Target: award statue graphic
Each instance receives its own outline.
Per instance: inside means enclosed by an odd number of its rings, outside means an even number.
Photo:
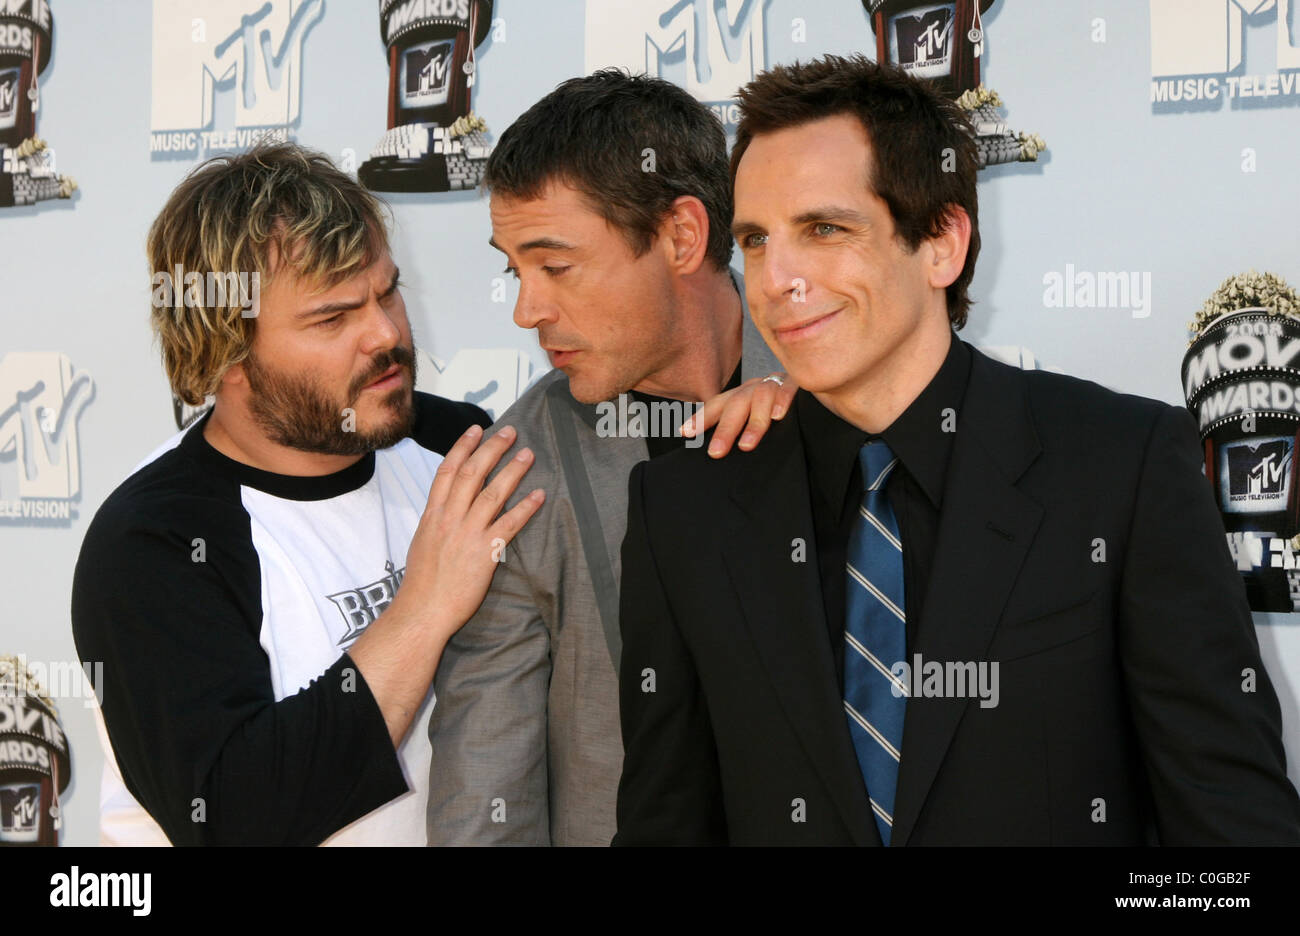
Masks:
[[[20,845],[57,846],[62,823],[60,797],[68,788],[71,777],[70,750],[55,705],[22,656],[0,655],[0,846]]]
[[[1204,450],[1205,470],[1223,518],[1229,550],[1244,580],[1249,604],[1254,611],[1300,611],[1300,569],[1297,561],[1300,527],[1296,448],[1300,438],[1300,296],[1277,276],[1252,272],[1228,278],[1202,307],[1191,325],[1192,340],[1182,363],[1183,386],[1188,408],[1196,417]]]
[[[39,76],[48,66],[53,48],[53,20],[48,0],[23,0],[0,5],[0,207],[28,206],[44,200],[70,197],[77,187],[73,178],[56,173],[53,150],[36,135],[36,117],[40,104]]]
[[[484,135],[487,125],[470,111],[471,95],[477,72],[475,49],[484,41],[491,23],[493,0],[379,0],[381,32],[389,63],[388,130],[359,169],[357,178],[370,189],[387,192],[441,192],[473,189],[480,183],[491,147]]]
[[[967,112],[976,133],[978,168],[1010,162],[1034,162],[1047,144],[1036,134],[1011,131],[998,109],[1003,104],[996,92],[980,84],[980,61],[989,37],[981,15],[991,8],[995,0],[862,0],[876,38],[876,61],[894,63],[913,76],[929,80]]]

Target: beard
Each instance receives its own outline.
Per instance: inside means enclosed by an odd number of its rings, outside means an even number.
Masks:
[[[400,345],[375,357],[370,367],[352,381],[342,400],[333,397],[308,374],[299,376],[264,367],[251,352],[243,363],[250,390],[249,406],[252,416],[268,437],[279,444],[308,452],[332,455],[360,455],[395,444],[411,434],[415,417],[413,399],[416,371],[414,348]],[[406,383],[378,400],[378,407],[389,416],[379,426],[358,427],[355,407],[366,385],[376,380],[395,364],[408,370]]]

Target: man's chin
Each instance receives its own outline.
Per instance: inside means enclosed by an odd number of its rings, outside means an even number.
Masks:
[[[571,395],[580,403],[587,405],[592,405],[613,399],[618,395],[619,389],[613,384],[607,381],[597,381],[575,375],[566,371],[569,377],[569,387]]]
[[[863,368],[820,366],[786,367],[787,374],[801,389],[809,393],[824,396],[837,397],[847,394],[852,397],[860,395],[871,372]]]
[[[587,405],[593,405],[616,398],[621,389],[610,375],[594,371],[590,366],[581,367],[569,366],[556,368],[564,373],[568,380],[570,394],[577,402]]]
[[[402,391],[395,391],[396,399],[385,399],[378,404],[354,409],[350,419],[345,419],[338,430],[329,440],[305,450],[313,450],[323,454],[338,454],[343,455],[364,454],[374,450],[391,447],[411,435],[414,427],[414,413],[410,400],[401,398]]]
[[[371,421],[365,433],[368,439],[375,441],[371,448],[386,448],[410,436],[414,428],[414,410],[409,391],[405,391],[405,399],[383,400],[382,414]]]

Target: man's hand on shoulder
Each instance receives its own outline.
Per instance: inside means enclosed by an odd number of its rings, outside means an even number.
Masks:
[[[500,512],[533,461],[532,451],[524,447],[485,485],[485,478],[514,442],[516,431],[508,426],[479,446],[484,430],[475,424],[466,430],[438,467],[424,512],[410,544],[402,586],[389,608],[359,637],[351,652],[385,716],[394,745],[399,744],[427,692],[446,642],[479,608],[491,582],[497,557],[542,504],[545,494],[538,488],[508,510]]]
[[[774,420],[779,420],[787,413],[798,388],[786,373],[751,379],[733,389],[722,393],[705,402],[701,410],[683,424],[682,435],[691,438],[717,425],[707,452],[712,458],[721,458],[729,452],[740,434],[738,446],[742,451],[751,451],[764,436]]]

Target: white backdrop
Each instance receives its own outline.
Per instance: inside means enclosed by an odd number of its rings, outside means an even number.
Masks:
[[[205,155],[246,144],[252,126],[288,123],[292,137],[355,169],[385,131],[388,74],[374,0],[272,0],[264,17],[262,0],[51,0],[55,31],[52,63],[42,77],[38,133],[56,149],[57,167],[81,186],[72,199],[0,210],[0,316],[0,559],[6,612],[0,620],[0,653],[19,653],[48,667],[76,660],[68,614],[72,571],[86,526],[100,503],[137,462],[175,431],[168,389],[149,332],[144,232],[173,187]],[[1002,95],[1011,126],[1041,134],[1050,146],[1037,163],[996,167],[981,174],[981,256],[972,291],[978,302],[962,337],[1030,366],[1046,366],[1132,392],[1180,404],[1179,369],[1191,315],[1225,277],[1255,267],[1300,282],[1298,241],[1300,12],[1284,0],[1000,0],[985,17],[984,81]],[[734,25],[720,29],[710,0],[497,0],[491,34],[479,49],[473,105],[494,138],[535,99],[564,79],[605,64],[651,65],[709,102],[720,101],[762,66],[830,53],[874,52],[874,38],[859,0],[730,0],[725,7]],[[511,323],[515,287],[490,246],[487,205],[475,192],[390,196],[395,214],[394,248],[418,342],[427,355],[420,386],[501,411],[548,365],[533,336]],[[57,698],[72,748],[74,779],[65,801],[65,843],[94,844],[101,756],[90,710],[77,698]],[[1255,616],[1263,655],[1282,702],[1291,778],[1300,783],[1300,629],[1296,615],[1260,615]],[[1140,289],[1129,301],[1055,302],[1050,285],[1121,272]],[[69,414],[62,431],[32,419],[24,395],[39,378]],[[155,129],[179,127],[212,134],[193,151],[151,153]],[[33,505],[55,502],[67,518],[32,517]],[[678,36],[689,54],[673,56]]]

